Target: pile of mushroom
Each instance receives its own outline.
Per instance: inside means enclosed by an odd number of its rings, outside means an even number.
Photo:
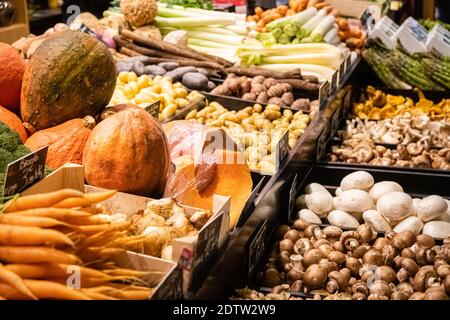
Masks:
[[[412,231],[389,232],[380,238],[368,224],[362,224],[354,231],[345,231],[335,226],[320,227],[297,218],[292,226],[281,225],[276,232],[277,241],[263,270],[258,276],[260,286],[272,288],[274,294],[286,293],[293,294],[306,293],[315,298],[318,294],[324,299],[381,300],[448,300],[450,292],[450,238],[446,239],[442,245],[437,245],[432,237],[423,234],[416,236]],[[251,299],[256,295],[255,294],[245,297]]]
[[[408,114],[389,119],[378,121],[362,120],[358,118],[347,120],[347,124],[345,129],[339,132],[341,138],[346,139],[354,138],[361,139],[371,139],[376,143],[395,144],[402,144],[406,145],[412,142],[420,142],[433,147],[448,147],[450,142],[449,131],[450,133],[450,124],[449,120],[432,121],[428,116],[412,116]]]
[[[373,176],[364,171],[356,171],[343,178],[333,197],[327,189],[318,183],[310,183],[305,190],[305,194],[298,197],[296,203],[298,210],[298,218],[314,224],[322,224],[322,219],[326,219],[330,224],[338,227],[357,228],[363,222],[369,225],[377,232],[401,231],[408,230],[417,235],[421,233],[437,238],[443,239],[450,235],[450,202],[439,195],[432,195],[422,199],[414,198],[403,192],[402,186],[392,181],[382,181],[375,184]]]
[[[329,158],[331,162],[361,163],[365,164],[387,166],[417,168],[429,168],[441,170],[450,170],[450,148],[432,149],[424,143],[418,142],[413,142],[406,145],[398,144],[394,150],[381,145],[376,145],[374,141],[370,138],[366,139],[350,138],[352,139],[345,140],[341,146],[335,145],[331,146],[331,154]]]

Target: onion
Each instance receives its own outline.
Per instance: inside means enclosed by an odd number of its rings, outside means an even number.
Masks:
[[[108,47],[109,48],[115,49],[116,48],[116,44],[112,37],[107,36],[103,36],[101,40],[105,43]]]

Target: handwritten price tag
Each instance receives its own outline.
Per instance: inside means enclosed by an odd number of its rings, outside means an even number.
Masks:
[[[150,106],[145,107],[145,110],[151,114],[154,118],[158,120],[159,119],[160,107],[161,102],[162,101],[158,100],[149,105]]]
[[[11,163],[7,167],[3,192],[4,197],[13,195],[22,191],[45,177],[45,165],[48,149],[48,145]]]

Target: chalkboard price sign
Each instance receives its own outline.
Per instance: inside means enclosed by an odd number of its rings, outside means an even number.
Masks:
[[[146,111],[150,113],[154,118],[158,120],[159,118],[160,107],[161,101],[159,100],[156,101],[146,107],[145,108]]]
[[[4,197],[10,196],[20,192],[42,179],[45,177],[45,165],[48,149],[48,145],[38,150],[15,161],[8,164],[5,177],[5,182],[3,192]]]

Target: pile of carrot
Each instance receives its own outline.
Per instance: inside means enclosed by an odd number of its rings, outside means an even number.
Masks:
[[[350,26],[348,20],[344,18],[336,18],[336,22],[339,28],[338,36],[340,37],[341,41],[345,42],[348,47],[357,51],[361,49],[364,43],[364,36],[360,28],[356,26]]]
[[[322,0],[289,0],[289,6],[283,5],[279,5],[275,8],[264,10],[260,7],[255,7],[255,14],[247,16],[247,21],[249,22],[253,21],[256,22],[255,30],[259,32],[268,32],[265,26],[272,21],[280,18],[293,15],[313,6],[317,8],[318,10],[323,9],[327,10],[330,15],[339,16],[339,12],[330,5]]]
[[[95,206],[96,203],[103,201],[114,195],[116,191],[109,191],[85,194],[74,189],[63,189],[58,191],[19,197],[11,200],[4,204],[3,211],[0,215],[0,299],[49,299],[82,300],[148,299],[161,274],[157,272],[138,271],[119,267],[116,259],[131,248],[138,250],[145,242],[141,236],[128,236],[129,222],[108,222],[96,215],[102,211]]]

